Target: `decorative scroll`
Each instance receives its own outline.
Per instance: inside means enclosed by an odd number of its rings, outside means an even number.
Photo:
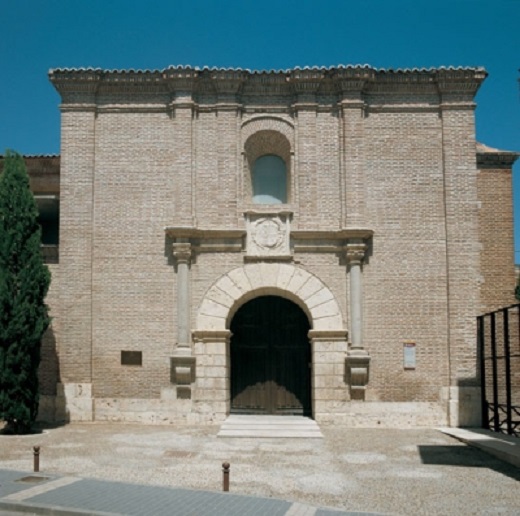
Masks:
[[[171,365],[171,369],[170,373],[171,377],[171,383],[177,385],[177,398],[184,399],[191,399],[191,384],[195,381],[196,375],[196,358],[192,356],[176,356],[170,358]]]
[[[369,378],[369,367],[371,358],[366,351],[350,351],[345,359],[346,373],[346,377],[350,384],[350,392],[352,400],[365,400],[365,393]]]

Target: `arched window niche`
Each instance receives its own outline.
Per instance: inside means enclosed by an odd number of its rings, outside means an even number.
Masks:
[[[245,186],[246,204],[251,204],[257,206],[266,206],[285,205],[291,203],[291,146],[286,136],[275,130],[261,130],[252,134],[246,141],[244,147],[245,163]]]
[[[279,156],[270,154],[261,156],[254,162],[252,173],[252,203],[265,205],[276,204],[283,204],[287,203],[287,174],[286,165],[283,159]]]

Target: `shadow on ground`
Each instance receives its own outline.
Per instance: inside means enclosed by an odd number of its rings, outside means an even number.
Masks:
[[[520,470],[513,465],[504,462],[484,452],[465,445],[453,446],[431,445],[418,445],[418,448],[422,463],[428,465],[439,465],[484,468],[491,469],[518,481],[520,480]]]

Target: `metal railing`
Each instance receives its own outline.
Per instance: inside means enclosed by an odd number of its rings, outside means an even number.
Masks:
[[[477,337],[480,360],[480,367],[482,402],[482,427],[490,430],[520,437],[520,304],[516,304],[477,317]]]

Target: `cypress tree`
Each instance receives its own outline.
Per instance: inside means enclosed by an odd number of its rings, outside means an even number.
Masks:
[[[50,282],[50,274],[41,254],[41,229],[37,222],[38,210],[29,186],[29,179],[23,158],[17,153],[7,151],[4,160],[4,169],[0,179],[0,418],[7,423],[7,428],[16,433],[26,433],[30,430],[37,416],[39,400],[39,390],[37,373],[40,360],[41,339],[50,322],[47,307],[44,302]]]

